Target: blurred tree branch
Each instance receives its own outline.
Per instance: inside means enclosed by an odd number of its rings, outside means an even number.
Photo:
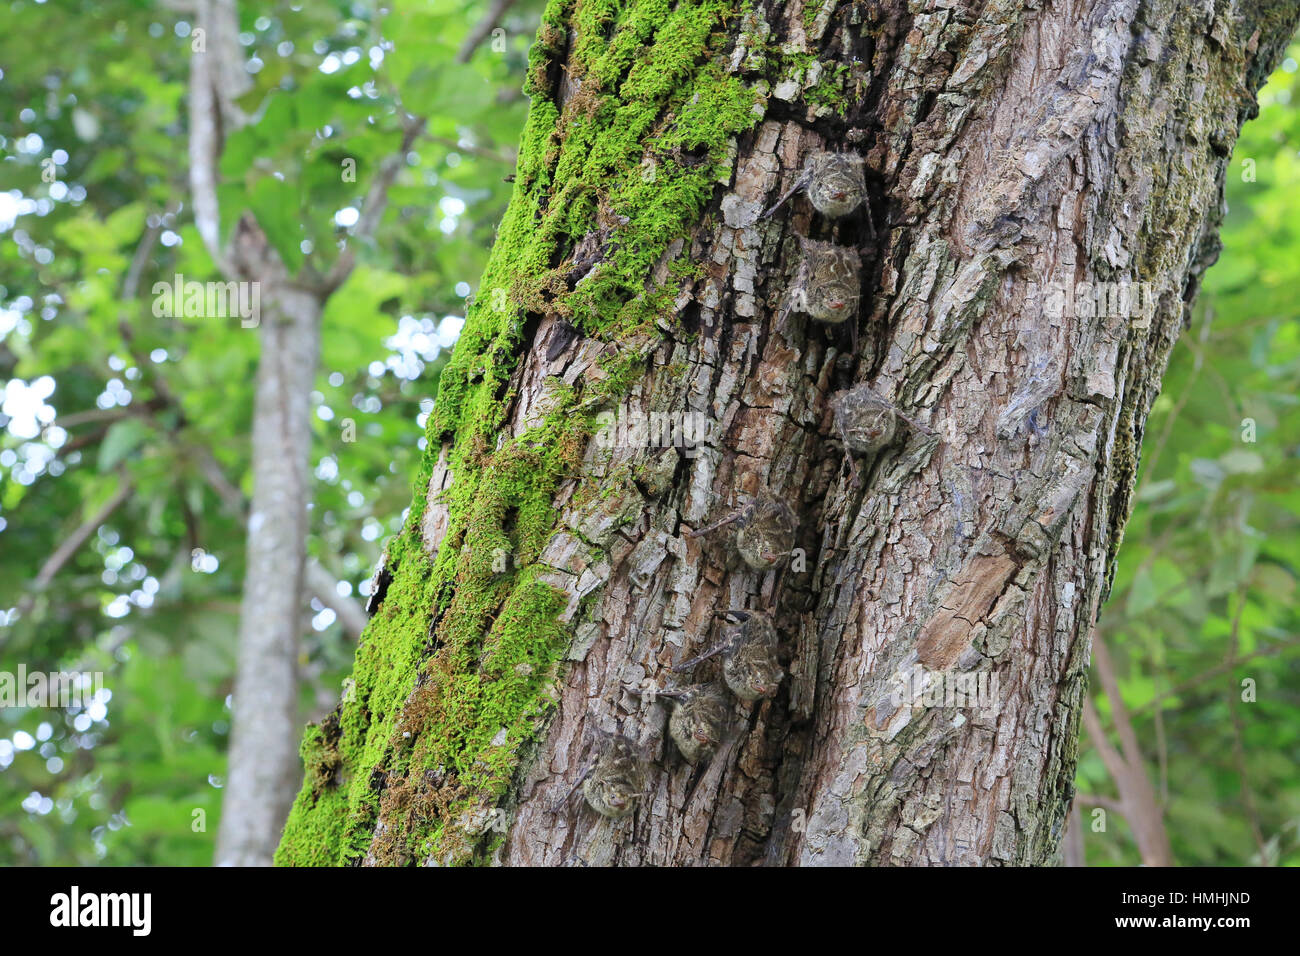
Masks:
[[[516,2],[516,0],[494,0],[487,13],[475,26],[466,38],[455,57],[455,63],[468,63],[477,48],[492,32],[502,18]]]
[[[219,206],[217,197],[218,167],[226,136],[244,123],[244,116],[233,101],[251,88],[252,81],[245,69],[238,43],[238,16],[234,0],[194,0],[196,29],[204,32],[193,39],[189,91],[189,135],[190,181],[196,227],[214,262],[229,276],[231,270],[221,243]]]
[[[1133,832],[1144,864],[1150,866],[1173,866],[1173,860],[1162,812],[1151,784],[1133,726],[1123,701],[1109,651],[1101,636],[1094,634],[1093,651],[1094,666],[1110,705],[1112,720],[1122,751],[1115,748],[1110,742],[1093,699],[1084,700],[1083,719],[1088,735],[1115,783],[1120,795],[1119,807]],[[1097,802],[1103,798],[1092,796]]]
[[[71,532],[43,564],[28,590],[16,607],[19,620],[31,611],[38,595],[48,587],[58,573],[96,531],[130,496],[135,488],[123,473],[117,488],[113,494],[99,509]]]
[[[344,249],[340,254],[319,292],[322,297],[327,297],[346,281],[355,266],[356,246],[372,240],[387,204],[388,191],[405,162],[407,153],[425,129],[426,120],[422,117],[406,115],[403,122],[403,137],[397,150],[382,161],[363,202],[358,222]]]

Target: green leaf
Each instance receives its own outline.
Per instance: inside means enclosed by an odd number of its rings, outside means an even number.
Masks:
[[[299,205],[295,187],[272,176],[260,178],[249,194],[250,202],[258,223],[281,256],[290,272],[296,272],[304,258],[300,245],[303,238]]]
[[[137,418],[127,418],[112,425],[107,432],[99,448],[98,466],[101,473],[109,472],[143,443],[150,433],[150,428]]]
[[[1126,607],[1127,614],[1131,617],[1135,617],[1155,606],[1159,596],[1159,590],[1149,567],[1145,566],[1137,570],[1132,582]]]
[[[118,245],[136,242],[140,237],[143,231],[145,222],[145,213],[144,204],[136,202],[122,207],[109,215],[105,221],[105,226],[113,241]]]

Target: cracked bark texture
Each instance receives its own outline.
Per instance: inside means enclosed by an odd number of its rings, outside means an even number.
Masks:
[[[1296,9],[1271,0],[1050,3],[944,0],[851,4],[754,3],[728,20],[727,69],[764,94],[761,122],[735,140],[735,164],[690,235],[647,281],[671,281],[667,262],[681,248],[701,267],[639,343],[647,369],[624,398],[624,411],[704,414],[712,429],[696,452],[589,442],[580,474],[564,479],[555,502],[557,525],[539,560],[570,602],[561,617],[573,636],[551,710],[498,805],[508,822],[489,859],[503,865],[1034,865],[1054,862],[1070,803],[1093,625],[1123,533],[1145,418],[1204,271],[1215,259],[1225,171],[1240,126],[1296,23]],[[666,708],[630,695],[625,688],[682,683],[668,669],[715,643],[723,608],[773,608],[790,674],[775,700],[735,706],[735,732],[709,765],[692,769],[665,739]],[[864,260],[859,355],[847,354],[848,335],[793,315],[784,334],[774,327],[798,259],[797,235],[861,245]],[[547,414],[561,383],[581,389],[599,380],[611,346],[540,313],[521,347],[506,432],[516,437]],[[578,778],[591,730],[617,731],[654,745],[652,784],[632,817],[611,823],[580,804],[550,810]],[[734,560],[726,532],[687,538],[766,486],[798,514],[797,563],[782,574],[753,572]],[[829,225],[800,197],[769,220],[758,215],[790,186],[813,148],[858,150],[867,158],[872,228],[863,216]],[[901,429],[902,439],[863,466],[863,485],[854,489],[827,410],[831,394],[864,381],[937,434]],[[923,671],[995,677],[995,708],[919,707],[893,699],[896,679]],[[1094,316],[1052,306],[1047,289],[1084,283],[1148,283],[1152,308],[1144,315]],[[449,520],[438,494],[454,482],[445,449],[431,480],[422,529],[428,553],[437,554]],[[583,108],[582,97],[555,92],[565,111]],[[374,830],[398,825],[381,813]]]

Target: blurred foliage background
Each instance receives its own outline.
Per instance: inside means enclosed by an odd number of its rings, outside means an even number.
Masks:
[[[1300,321],[1300,46],[1293,44],[1280,68],[1259,94],[1259,117],[1245,125],[1230,164],[1220,261],[1209,270],[1189,328],[1176,346],[1162,389],[1146,426],[1136,506],[1119,553],[1114,586],[1096,631],[1112,656],[1121,697],[1164,817],[1174,861],[1183,865],[1300,865],[1300,620],[1295,597],[1300,568]],[[1089,864],[1135,864],[1139,858],[1129,828],[1111,819],[1105,832],[1095,832],[1086,806],[1084,838]],[[1079,792],[1109,797],[1117,792],[1095,746],[1084,739],[1077,783]],[[1118,744],[1116,715],[1108,696],[1100,692],[1094,656],[1093,693],[1104,723]]]
[[[0,452],[0,669],[104,671],[108,695],[88,708],[65,711],[0,708],[0,864],[210,864],[217,830],[244,559],[242,517],[220,493],[222,480],[248,495],[250,419],[258,335],[235,320],[156,317],[151,286],[179,274],[202,281],[219,278],[194,228],[189,202],[186,113],[192,23],[171,4],[138,0],[4,0],[0,48]],[[401,526],[436,382],[504,209],[527,102],[520,91],[541,0],[513,4],[464,64],[456,54],[493,4],[440,0],[381,15],[375,2],[242,3],[240,39],[255,85],[241,103],[257,120],[230,138],[221,164],[223,211],[251,207],[278,245],[328,265],[338,238],[353,224],[374,169],[401,142],[398,107],[428,116],[427,134],[409,152],[374,243],[326,308],[316,393],[311,556],[335,578],[338,596],[361,602],[384,539]],[[356,642],[321,600],[304,610],[303,721],[334,706]],[[23,602],[53,554],[89,526],[89,538],[24,609]],[[134,295],[125,284],[138,254],[147,262]],[[94,519],[124,494],[102,523]]]
[[[182,3],[163,0],[0,0],[0,427],[0,671],[103,671],[107,690],[89,706],[60,709],[0,707],[0,864],[210,864],[220,808],[243,562],[243,511],[231,499],[248,493],[248,433],[257,351],[255,333],[235,321],[155,316],[151,284],[173,277],[218,278],[193,226],[187,177],[186,102],[192,28]],[[1298,48],[1264,90],[1232,161],[1222,261],[1214,267],[1147,427],[1140,492],[1097,637],[1109,648],[1122,705],[1094,690],[1105,739],[1121,747],[1130,729],[1178,864],[1246,864],[1300,862],[1300,692],[1296,685],[1300,425],[1294,412],[1300,390],[1300,150]],[[505,205],[527,103],[520,92],[541,0],[398,3],[241,3],[241,40],[255,87],[241,103],[257,120],[230,138],[222,160],[222,210],[252,208],[276,244],[327,270],[338,240],[355,223],[369,171],[400,143],[399,108],[428,116],[427,133],[408,154],[376,238],[326,309],[315,408],[312,557],[329,575],[339,602],[362,602],[385,537],[400,527],[439,374]],[[1089,865],[1140,862],[1116,782],[1093,739],[1081,741],[1079,835]],[[355,635],[316,597],[304,612],[303,721],[332,708],[351,662]],[[346,160],[356,160],[355,180],[338,174]]]

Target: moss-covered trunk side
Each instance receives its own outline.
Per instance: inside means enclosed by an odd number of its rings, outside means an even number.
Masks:
[[[1143,423],[1201,273],[1213,258],[1221,182],[1237,131],[1298,16],[1282,2],[1041,4],[1037,3],[552,2],[533,52],[515,193],[429,422],[430,450],[405,530],[388,545],[386,585],[338,710],[304,739],[307,774],[276,857],[280,863],[911,864],[1043,863],[1053,858],[1068,805],[1091,628],[1123,529]],[[691,768],[664,738],[665,708],[626,691],[680,683],[670,667],[714,643],[724,608],[773,609],[790,675],[774,700],[734,707],[733,733],[708,767]],[[801,252],[797,235],[861,251],[860,342],[798,314],[776,329]],[[578,803],[554,806],[575,781],[595,730],[619,731],[653,746],[655,772],[634,817],[610,823]],[[728,533],[686,537],[765,487],[791,503],[799,519],[793,560],[782,574],[752,572],[731,555]],[[831,393],[865,380],[937,434],[908,429],[853,482],[826,408]],[[871,213],[828,223],[801,196],[771,218],[761,218],[816,148],[858,151],[867,158]],[[911,688],[985,688],[976,705]]]

